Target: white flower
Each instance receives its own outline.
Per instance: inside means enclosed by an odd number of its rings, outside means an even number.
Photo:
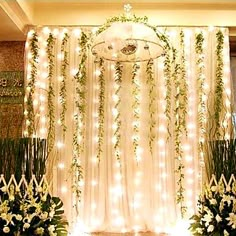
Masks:
[[[37,228],[34,232],[36,233],[34,234],[41,235],[44,233],[44,228],[41,227]]]
[[[225,195],[224,193],[223,197],[222,201],[223,199],[223,202],[227,202],[228,206],[230,206],[232,197],[228,195]]]
[[[202,234],[203,233],[203,229],[201,228],[197,228],[196,231],[198,234]]]
[[[216,205],[217,203],[216,199],[211,199],[209,200],[211,205]]]
[[[17,221],[20,221],[24,218],[19,214],[17,214],[15,217]]]
[[[222,219],[217,213],[216,217],[215,217],[217,222],[220,223],[218,222],[222,221]]]
[[[0,190],[3,192],[7,192],[7,186],[3,186]]]
[[[28,223],[24,223],[23,227],[24,229],[28,229],[30,226],[30,224]]]
[[[49,232],[54,232],[55,230],[55,226],[54,225],[50,225],[48,228]]]
[[[229,221],[228,225],[230,225],[234,230],[236,227],[236,214],[232,213],[229,213],[229,217],[225,219]]]
[[[47,212],[43,212],[43,214],[42,212],[40,217],[42,220],[46,220],[48,216],[48,213]]]
[[[9,201],[14,201],[15,199],[14,195],[10,195],[9,197]]]
[[[41,201],[45,202],[47,199],[47,194],[44,194],[42,198],[41,197]]]
[[[212,220],[214,216],[213,215],[211,212],[207,212],[207,214],[205,214],[202,220],[203,221],[207,222],[205,224],[207,227]]]
[[[9,233],[10,232],[10,228],[6,226],[4,226],[3,231],[5,233]]]
[[[207,232],[213,232],[214,228],[214,226],[213,225],[209,225],[207,229]]]
[[[53,211],[52,209],[49,214],[49,217],[52,218],[53,218],[53,217],[55,213],[54,209]]]
[[[223,231],[224,235],[225,236],[229,236],[229,233],[225,230]]]
[[[211,189],[212,193],[213,192],[217,191],[217,187],[216,186],[212,186]]]

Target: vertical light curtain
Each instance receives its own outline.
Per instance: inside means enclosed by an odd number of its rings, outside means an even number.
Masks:
[[[117,63],[105,61],[96,61],[89,48],[82,43],[93,34],[93,28],[57,28],[45,27],[33,29],[29,32],[26,47],[26,70],[25,127],[24,136],[30,135],[49,139],[50,155],[48,161],[48,173],[53,180],[54,193],[62,197],[69,222],[78,225],[80,232],[129,232],[148,231],[168,233],[181,215],[187,217],[194,213],[204,174],[204,152],[202,145],[209,140],[210,125],[215,122],[213,117],[216,96],[217,68],[222,67],[220,76],[223,88],[220,101],[223,108],[220,112],[219,124],[227,130],[231,119],[230,112],[230,99],[231,95],[230,82],[228,29],[223,28],[161,28],[175,50],[176,58],[173,62],[173,51],[166,51],[165,55],[153,61],[138,63]],[[226,138],[231,134],[220,131],[218,138]],[[79,190],[80,199],[73,193],[73,189]],[[217,55],[217,47],[222,44],[222,48]],[[223,42],[218,41],[220,31]],[[81,165],[81,169],[71,167],[77,165]],[[222,66],[218,61],[222,57]],[[168,65],[171,71],[168,75]]]

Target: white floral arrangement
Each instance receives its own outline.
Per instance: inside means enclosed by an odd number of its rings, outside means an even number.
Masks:
[[[231,236],[236,235],[236,182],[233,176],[233,181],[228,182],[232,184],[227,185],[224,178],[219,181],[216,185],[212,186],[206,186],[204,192],[200,198],[198,205],[198,214],[191,216],[191,223],[190,230],[194,236],[206,235],[211,236]]]
[[[0,235],[2,236],[6,235],[11,236],[30,236],[34,235],[43,236],[62,236],[67,235],[67,222],[64,217],[63,202],[57,197],[53,197],[49,194],[47,185],[43,184],[42,186],[35,186],[32,182],[23,190],[13,184],[8,187],[6,185],[0,188]]]

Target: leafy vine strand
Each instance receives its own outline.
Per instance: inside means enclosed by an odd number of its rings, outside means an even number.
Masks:
[[[223,94],[223,89],[224,85],[223,80],[223,65],[224,67],[223,60],[223,50],[224,36],[221,30],[219,30],[216,34],[217,41],[216,52],[216,64],[215,91],[214,109],[215,129],[216,138],[220,138],[220,132],[221,122],[220,117],[223,105],[223,98],[222,100]]]
[[[139,81],[137,77],[138,71],[140,68],[140,67],[136,62],[133,66],[132,73],[132,93],[133,101],[132,105],[133,111],[133,122],[134,120],[133,127],[133,145],[135,158],[137,163],[139,162],[138,150],[139,140],[139,129],[140,115],[139,111],[140,107],[140,97],[139,99],[140,93],[140,86]]]
[[[66,86],[67,76],[68,64],[69,66],[68,57],[69,54],[67,48],[69,37],[69,36],[66,32],[62,41],[61,48],[61,52],[63,59],[61,65],[61,78],[59,95],[60,97],[60,104],[62,108],[61,112],[60,113],[60,120],[62,128],[63,134],[63,139],[65,139],[65,135],[67,128],[65,122],[65,115],[67,108],[67,90]]]
[[[38,36],[36,32],[34,32],[31,39],[29,44],[30,50],[30,52],[32,56],[29,60],[29,63],[31,67],[30,78],[30,80],[27,86],[27,89],[29,92],[27,99],[27,104],[26,102],[27,108],[27,112],[28,126],[27,128],[28,132],[28,136],[32,136],[35,130],[35,117],[33,103],[33,97],[35,90],[35,84],[37,76],[37,68],[39,55]]]
[[[104,125],[105,117],[104,113],[105,105],[105,86],[104,71],[105,73],[104,60],[102,59],[100,59],[99,64],[100,69],[100,73],[98,77],[99,87],[99,98],[98,117],[98,142],[97,155],[97,159],[99,163],[100,161],[101,155],[103,151],[104,135]]]
[[[52,34],[51,32],[47,40],[47,47],[46,47],[48,62],[48,81],[49,85],[48,90],[48,116],[49,120],[48,137],[48,152],[51,152],[53,148],[55,140],[55,104],[54,106],[55,95],[53,79],[54,67],[54,53],[55,39]]]
[[[155,94],[156,89],[156,85],[154,79],[153,65],[153,61],[154,60],[150,59],[147,64],[146,70],[147,76],[147,83],[149,91],[149,108],[148,106],[149,114],[149,135],[148,133],[149,139],[149,150],[152,156],[153,154],[153,143],[155,142],[156,134],[155,136],[156,118],[155,120],[156,109],[155,104],[156,106],[156,92]]]

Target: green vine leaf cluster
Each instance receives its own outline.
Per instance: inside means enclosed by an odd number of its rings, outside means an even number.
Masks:
[[[148,86],[149,103],[148,107],[149,115],[149,132],[148,136],[149,142],[149,150],[151,154],[152,156],[153,154],[153,147],[155,140],[156,136],[155,132],[156,124],[156,116],[155,118],[156,112],[156,89],[156,84],[154,78],[153,65],[154,63],[152,59],[150,59],[147,64],[146,70],[147,76],[147,80],[146,82]]]
[[[61,53],[63,57],[63,59],[61,65],[61,75],[62,79],[60,83],[60,89],[59,93],[60,99],[60,104],[62,108],[61,112],[60,113],[60,120],[62,128],[63,134],[63,139],[65,138],[65,134],[67,129],[65,122],[65,115],[67,108],[67,88],[66,84],[67,78],[67,74],[69,62],[68,59],[69,53],[67,48],[68,46],[69,35],[66,32],[62,41],[61,48]]]
[[[35,117],[33,103],[33,98],[35,90],[35,84],[37,76],[37,68],[39,55],[38,36],[36,32],[34,32],[30,41],[29,45],[30,49],[30,52],[32,56],[29,61],[30,67],[31,65],[30,80],[27,86],[29,90],[29,93],[27,99],[27,104],[26,102],[27,108],[27,118],[29,122],[29,124],[27,128],[28,132],[28,136],[31,137],[33,134],[35,130]]]
[[[204,41],[204,37],[202,32],[201,32],[195,35],[195,50],[196,56],[197,74],[198,104],[198,116],[199,136],[200,140],[199,144],[199,148],[200,160],[202,159],[201,154],[202,152],[203,154],[203,143],[202,139],[204,138],[206,130],[205,124],[206,116],[206,103],[204,97],[206,96],[206,92],[204,88],[205,83],[204,70],[205,69],[204,62],[203,45]]]
[[[54,103],[55,97],[55,93],[53,80],[54,68],[54,53],[55,39],[52,34],[51,32],[47,40],[47,45],[46,49],[48,61],[48,85],[49,83],[48,92],[48,117],[49,121],[48,136],[48,152],[51,152],[54,146],[55,138],[55,107]]]
[[[105,73],[104,60],[102,59],[100,59],[99,65],[100,69],[100,73],[98,78],[99,88],[99,98],[98,117],[98,142],[97,155],[97,159],[99,163],[100,161],[100,159],[103,152],[104,134],[104,130],[105,114],[104,116],[105,110],[104,112],[105,106],[105,86],[104,71]]]
[[[116,158],[121,165],[120,151],[121,135],[121,125],[120,111],[121,109],[120,104],[121,102],[120,93],[122,82],[122,66],[120,62],[116,62],[115,67],[115,83],[117,84],[117,88],[115,92],[115,94],[118,98],[116,103],[115,106],[116,111],[117,109],[117,113],[115,116],[114,121],[117,126],[114,132],[114,136],[116,139],[114,146],[115,154]]]
[[[140,115],[138,111],[140,108],[140,97],[139,99],[140,93],[140,85],[137,77],[138,71],[140,68],[140,67],[136,62],[133,66],[132,73],[132,80],[131,78],[132,84],[132,89],[133,101],[132,105],[133,111],[133,119],[134,123],[133,128],[133,145],[135,158],[138,164],[139,159],[138,156],[138,154],[139,139],[138,134],[139,136],[139,129]]]
[[[78,185],[83,178],[83,170],[80,161],[81,154],[84,152],[85,132],[86,107],[87,73],[86,65],[87,61],[88,43],[89,39],[87,35],[83,32],[82,32],[78,43],[80,48],[81,48],[80,53],[80,58],[79,67],[78,71],[74,77],[76,84],[75,93],[76,91],[76,96],[75,105],[78,112],[74,117],[75,121],[75,130],[73,136],[73,153],[72,167],[73,173],[75,173],[73,181],[73,185],[72,187],[75,194],[80,202],[81,196],[81,187]]]
[[[224,85],[223,80],[223,65],[224,67],[223,60],[223,52],[224,36],[221,30],[219,30],[216,34],[217,41],[216,52],[216,64],[215,91],[214,109],[215,129],[216,138],[220,138],[221,119],[221,115],[223,104],[223,89]]]

